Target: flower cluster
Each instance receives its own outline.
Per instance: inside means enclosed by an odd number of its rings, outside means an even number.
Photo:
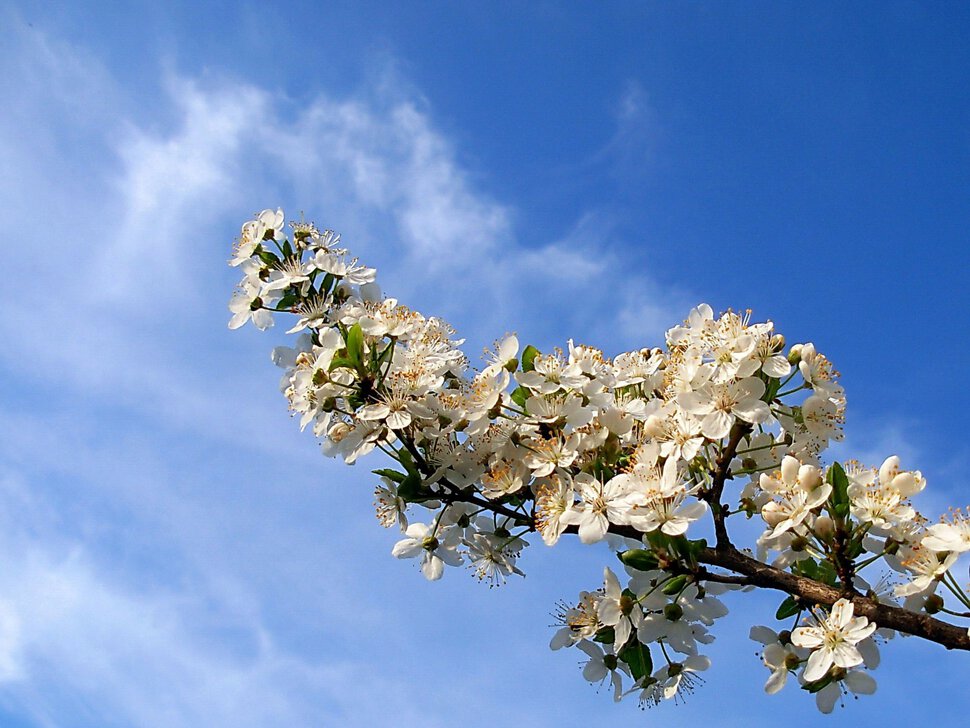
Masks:
[[[892,597],[869,587],[860,571],[881,561],[907,577],[894,591],[912,608],[939,611],[937,588],[942,582],[967,607],[966,596],[948,573],[960,553],[970,550],[970,520],[959,513],[928,529],[909,501],[926,483],[892,456],[877,470],[855,464],[822,466],[821,455],[831,441],[841,439],[846,399],[833,364],[810,343],[788,346],[771,322],[751,322],[750,312],[720,314],[702,304],[666,333],[665,345],[608,356],[598,349],[569,341],[565,349],[543,353],[508,334],[494,344],[480,369],[473,369],[452,326],[382,295],[375,274],[340,246],[340,236],[301,220],[286,233],[283,212],[266,210],[244,225],[231,262],[244,275],[230,303],[231,327],[269,328],[278,312],[294,315],[295,346],[275,348],[272,360],[284,370],[281,387],[292,411],[322,442],[323,453],[351,463],[379,449],[391,466],[376,469],[375,507],[380,524],[403,531],[392,555],[418,559],[425,578],[439,579],[447,566],[464,566],[494,586],[521,572],[517,562],[533,531],[550,547],[568,532],[587,544],[609,540],[626,568],[625,585],[607,568],[604,586],[562,609],[553,648],[575,646],[589,657],[583,674],[592,682],[610,681],[616,699],[635,693],[644,706],[689,694],[710,662],[698,649],[713,640],[709,627],[728,611],[717,595],[746,584],[743,564],[759,562],[736,551],[728,536],[728,519],[760,517],[766,525],[755,545],[760,561],[850,597],[866,588],[869,599],[889,601]],[[853,615],[852,601],[828,599],[817,603],[793,593],[779,608],[778,619],[807,615],[812,624],[780,633],[758,626],[751,634],[765,645],[764,662],[772,671],[769,693],[781,688],[789,671],[830,711],[843,687],[858,693],[872,692],[875,684],[862,672],[877,624]]]

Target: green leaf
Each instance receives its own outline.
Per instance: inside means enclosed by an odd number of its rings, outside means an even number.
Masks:
[[[398,486],[398,496],[408,502],[415,502],[419,500],[423,500],[420,493],[422,482],[420,475],[416,473],[409,473]]]
[[[390,469],[380,469],[371,471],[375,474],[389,479],[398,484],[402,483],[407,478],[406,474]]]
[[[282,246],[282,250],[284,257],[288,258],[293,256],[293,250],[290,242],[288,239],[284,239]]]
[[[335,357],[331,362],[327,370],[331,372],[338,368],[356,369],[356,363],[346,357]]]
[[[633,678],[637,680],[652,673],[653,669],[653,664],[651,654],[649,648],[641,643],[638,639],[634,638],[629,644],[620,651],[618,658],[624,662],[629,666]]]
[[[837,462],[832,464],[827,473],[827,482],[832,485],[832,493],[829,499],[830,506],[835,515],[844,518],[849,514],[849,502],[848,490],[849,482],[845,472],[840,464]]]
[[[788,596],[781,604],[776,612],[776,619],[783,620],[795,615],[800,612],[802,608],[792,596]]]
[[[639,571],[650,571],[656,569],[658,564],[656,556],[650,551],[642,549],[634,549],[618,553],[618,557],[623,564]]]
[[[801,689],[808,691],[811,695],[817,693],[827,686],[832,682],[832,676],[827,675],[813,682],[808,682],[801,686]]]
[[[336,279],[332,273],[327,273],[324,277],[320,287],[319,293],[323,296],[328,295]]]
[[[612,645],[615,641],[615,629],[611,626],[600,628],[593,637],[593,641],[605,644],[609,644]]]
[[[276,305],[278,309],[287,309],[292,308],[296,303],[299,297],[294,293],[289,293],[281,298]]]
[[[346,342],[347,350],[347,358],[354,362],[355,369],[360,366],[364,359],[363,348],[364,350],[364,336],[359,323],[355,323],[350,329],[347,334]]]
[[[420,475],[416,467],[413,459],[410,453],[406,450],[402,449],[399,453],[400,460],[406,469],[409,475]]]
[[[512,392],[511,397],[513,402],[523,408],[525,407],[525,404],[530,395],[530,391],[520,386]]]
[[[391,361],[394,353],[395,347],[394,343],[391,341],[381,353],[377,361],[378,367],[382,367]]]
[[[260,246],[258,255],[260,259],[264,264],[269,265],[273,265],[279,263],[280,261],[279,257],[270,251],[264,249]]]
[[[529,372],[534,370],[534,361],[536,357],[540,352],[533,345],[528,345],[524,350],[521,358],[522,368],[524,372]]]

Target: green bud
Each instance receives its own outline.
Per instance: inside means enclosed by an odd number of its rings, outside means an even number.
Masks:
[[[944,599],[937,594],[932,594],[925,600],[924,609],[928,614],[934,614],[940,611],[944,605]]]
[[[634,549],[617,554],[623,564],[639,571],[650,571],[657,568],[658,562],[656,556],[650,551],[643,549]]]
[[[688,582],[688,575],[681,575],[677,576],[667,582],[662,588],[662,592],[667,595],[673,595],[681,591],[685,587]]]
[[[779,642],[783,645],[787,645],[791,643],[792,634],[790,630],[783,630],[779,633],[778,638]]]
[[[792,346],[787,357],[790,364],[797,365],[801,360],[801,353],[802,345],[797,344]]]
[[[678,603],[672,603],[665,606],[663,610],[663,613],[666,619],[673,622],[679,620],[684,615],[683,609]]]
[[[784,349],[786,343],[785,338],[782,334],[776,334],[771,337],[769,342],[772,352],[779,352]]]

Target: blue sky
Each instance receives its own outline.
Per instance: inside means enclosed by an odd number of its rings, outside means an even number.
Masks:
[[[839,453],[876,464],[893,452],[929,477],[923,508],[930,515],[967,502],[969,448],[960,430],[970,399],[965,379],[970,213],[970,13],[961,4],[615,3],[290,3],[285,7],[224,3],[22,3],[2,4],[0,199],[8,211],[5,261],[10,277],[0,289],[0,720],[3,726],[257,726],[490,725],[510,720],[534,726],[579,725],[592,719],[773,727],[784,710],[797,722],[823,722],[800,690],[767,699],[748,625],[770,622],[778,598],[733,594],[704,688],[687,703],[641,716],[633,701],[617,706],[583,682],[576,655],[548,651],[552,604],[600,582],[606,549],[534,544],[523,562],[529,577],[490,591],[458,571],[428,585],[411,563],[389,557],[394,538],[373,520],[369,470],[326,460],[288,417],[268,354],[283,333],[227,332],[227,303],[236,275],[224,265],[240,223],[257,210],[278,205],[337,229],[362,260],[378,267],[385,291],[457,325],[473,353],[509,329],[545,349],[572,337],[614,352],[655,343],[697,303],[755,309],[793,340],[814,341],[841,369],[849,403],[846,444]],[[899,640],[884,651],[877,696],[847,706],[824,724],[942,719],[969,710],[966,659],[933,646]]]

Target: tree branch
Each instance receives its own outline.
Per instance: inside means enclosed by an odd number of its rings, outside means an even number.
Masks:
[[[841,590],[816,581],[781,570],[763,563],[735,549],[708,549],[703,550],[698,559],[701,563],[721,567],[745,576],[752,585],[781,591],[801,599],[807,604],[831,605],[845,596]],[[938,643],[949,649],[970,650],[970,636],[967,629],[941,621],[927,614],[913,611],[892,605],[882,604],[868,597],[857,595],[851,597],[855,615],[865,617],[879,626],[916,636]]]
[[[727,530],[721,500],[725,483],[727,479],[731,462],[743,437],[751,431],[751,425],[737,420],[731,430],[729,440],[716,461],[716,468],[713,475],[713,481],[707,499],[712,510],[717,546],[719,548],[728,548],[732,546]]]

